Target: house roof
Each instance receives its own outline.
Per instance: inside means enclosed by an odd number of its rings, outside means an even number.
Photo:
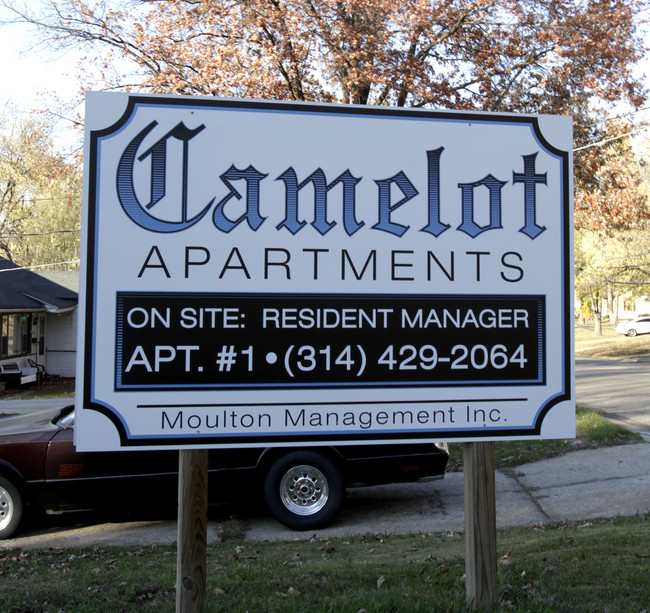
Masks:
[[[4,258],[0,258],[0,312],[17,312],[21,311],[40,312],[51,312],[55,313],[68,311],[76,308],[78,301],[78,293],[40,275],[22,268]]]
[[[79,270],[68,270],[64,271],[39,271],[37,274],[78,294],[79,290]]]

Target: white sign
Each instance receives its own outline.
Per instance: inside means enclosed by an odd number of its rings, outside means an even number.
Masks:
[[[569,437],[574,435],[573,365],[571,119],[564,117],[472,113],[101,93],[87,96],[85,221],[76,444],[81,449],[292,445],[430,440],[484,440]]]

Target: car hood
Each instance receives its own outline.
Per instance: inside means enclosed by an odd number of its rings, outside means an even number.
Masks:
[[[25,433],[31,434],[50,431],[53,432],[60,429],[53,421],[61,412],[60,408],[56,409],[48,409],[31,411],[27,414],[8,416],[0,419],[0,437]]]

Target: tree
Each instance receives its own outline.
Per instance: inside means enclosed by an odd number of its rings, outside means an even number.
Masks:
[[[643,50],[636,27],[643,0],[400,0],[159,0],[103,1],[77,0],[42,0],[38,9],[21,7],[13,0],[0,0],[18,19],[40,26],[43,36],[62,47],[87,45],[101,69],[101,78],[111,86],[134,86],[157,92],[422,107],[585,114],[593,97],[609,102],[626,100],[637,106],[643,100],[642,91],[631,71]],[[135,62],[140,78],[131,82],[121,73],[113,80],[108,74],[112,53]]]
[[[8,113],[0,118],[0,254],[21,266],[27,266],[78,260],[81,189],[80,174],[77,163],[68,161],[64,155],[55,151],[48,126],[33,119]],[[78,264],[68,264],[66,268],[76,268]]]
[[[600,144],[576,151],[575,158],[577,185],[575,200],[576,250],[576,293],[594,318],[595,335],[601,335],[601,302],[606,296],[610,304],[618,294],[636,295],[650,280],[650,208],[644,171],[643,157],[637,154],[629,137],[633,127],[623,122],[611,122],[607,128],[606,137]]]
[[[647,95],[632,71],[645,52],[638,29],[645,0],[375,0],[84,0],[47,0],[31,1],[0,0],[0,4],[15,14],[15,20],[37,25],[45,41],[64,48],[84,46],[89,55],[82,68],[95,67],[101,88],[140,89],[153,92],[492,111],[573,114],[576,147],[611,136],[613,126],[602,122],[615,102],[640,107]],[[576,166],[576,184],[580,193],[576,218],[580,227],[602,230],[631,226],[638,210],[634,185],[622,173],[621,158],[597,148],[580,153]],[[86,74],[85,86],[90,88],[93,76]]]
[[[613,232],[608,236],[596,232],[580,230],[576,235],[576,295],[582,301],[583,313],[594,317],[594,331],[597,336],[601,334],[602,319],[601,304],[606,298],[610,307],[608,311],[610,315],[616,310],[612,308],[614,300],[621,295],[632,297],[646,294],[650,283],[650,230],[621,230]]]
[[[650,210],[648,206],[648,199],[643,187],[642,165],[632,148],[632,142],[629,136],[634,129],[628,122],[611,122],[602,132],[602,144],[577,150],[574,156],[574,163],[576,171],[575,221],[576,229],[589,230],[602,234],[611,234],[612,231],[645,228],[650,220]]]
[[[16,19],[38,26],[45,42],[63,48],[84,46],[89,54],[82,67],[86,87],[139,89],[164,93],[494,111],[573,114],[576,146],[600,140],[606,131],[599,122],[615,102],[640,107],[646,94],[632,70],[645,51],[638,29],[645,0],[355,0],[60,0],[23,1],[0,0]],[[576,185],[588,184],[594,164],[577,166]],[[88,73],[90,64],[98,71],[94,77]]]

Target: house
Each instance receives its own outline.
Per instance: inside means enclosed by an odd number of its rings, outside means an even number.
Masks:
[[[5,373],[2,378],[16,377],[17,368],[22,374],[23,382],[30,381],[38,371],[65,377],[75,377],[78,288],[78,271],[38,274],[21,268],[0,256],[0,366]]]

